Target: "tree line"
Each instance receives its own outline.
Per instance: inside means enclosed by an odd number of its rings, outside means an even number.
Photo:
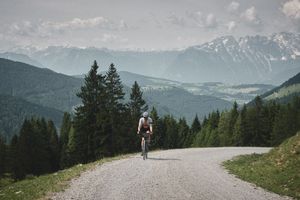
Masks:
[[[18,135],[14,136],[8,145],[0,135],[0,178],[4,174],[9,174],[16,180],[24,179],[27,175],[39,175],[52,172],[70,167],[79,163],[88,163],[106,157],[126,153],[140,151],[140,138],[136,135],[138,121],[144,111],[148,110],[148,106],[143,98],[143,94],[137,82],[133,83],[129,100],[125,100],[125,95],[122,83],[114,65],[110,65],[106,74],[98,73],[98,66],[96,60],[86,76],[83,85],[77,95],[82,100],[82,104],[77,107],[74,114],[64,113],[59,135],[52,120],[47,121],[42,118],[33,118],[25,120]],[[274,146],[279,144],[287,138],[295,134],[300,128],[300,97],[295,97],[291,103],[285,104],[280,104],[273,101],[264,103],[260,97],[256,97],[253,105],[244,105],[240,109],[235,101],[232,110],[221,112],[217,111],[210,113],[200,124],[197,114],[189,127],[185,118],[175,119],[172,115],[159,116],[155,107],[151,108],[150,115],[154,122],[153,127],[154,133],[151,139],[151,149],[164,149],[213,146]]]
[[[111,64],[106,74],[98,73],[98,66],[96,61],[95,61],[86,77],[83,85],[77,96],[81,98],[82,104],[77,107],[74,114],[64,112],[59,137],[53,122],[51,120],[47,121],[43,118],[33,118],[25,120],[18,135],[14,136],[8,145],[6,143],[3,137],[0,137],[0,177],[5,173],[9,173],[16,181],[25,178],[28,174],[37,175],[54,172],[58,170],[67,168],[79,163],[88,163],[106,157],[124,153],[140,151],[140,138],[136,135],[138,121],[144,111],[148,110],[148,106],[143,98],[143,94],[137,82],[134,83],[132,87],[129,101],[125,101],[123,87],[115,66]],[[158,116],[157,111],[153,106],[150,114],[154,122],[154,133],[152,137],[151,148],[155,149],[159,148],[164,149],[190,147],[197,133],[201,128],[200,121],[196,115],[191,127],[191,129],[184,118],[177,120],[172,116]]]
[[[261,98],[258,95],[254,100],[253,104],[243,106],[239,110],[237,103],[235,102],[231,110],[222,112],[214,111],[204,118],[201,131],[198,132],[192,146],[196,147],[219,146],[274,146],[278,145],[286,139],[294,135],[300,128],[300,97],[295,96],[292,101],[286,104],[281,104],[274,101],[263,102]]]

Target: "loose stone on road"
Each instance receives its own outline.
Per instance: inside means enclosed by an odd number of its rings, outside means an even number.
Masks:
[[[144,161],[140,155],[133,156],[129,158],[116,161],[97,166],[94,170],[84,172],[79,178],[72,180],[69,188],[62,192],[53,195],[51,199],[58,200],[74,199],[87,200],[142,200],[153,199],[166,200],[170,199],[174,200],[191,199],[216,200],[220,199],[237,200],[274,200],[291,199],[264,190],[252,184],[243,181],[230,174],[222,167],[221,163],[235,156],[243,154],[260,153],[268,152],[271,148],[241,147],[228,147],[224,148],[195,148],[150,152],[148,160]]]

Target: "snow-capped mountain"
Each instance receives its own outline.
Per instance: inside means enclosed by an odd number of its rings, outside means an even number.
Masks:
[[[210,42],[201,45],[188,48],[179,54],[174,61],[166,71],[165,75],[169,78],[187,82],[199,82],[218,81],[228,83],[269,83],[278,84],[300,71],[300,35],[291,33],[278,33],[269,37],[263,36],[249,36],[243,37],[237,40],[231,36],[220,37]]]
[[[237,39],[232,36],[224,36],[198,46],[194,46],[181,50],[159,51],[120,51],[101,48],[54,47],[49,47],[45,49],[41,50],[36,49],[30,52],[27,47],[26,51],[14,50],[18,52],[26,52],[26,55],[40,63],[44,66],[58,72],[70,75],[83,74],[89,70],[93,60],[97,60],[100,66],[101,70],[105,70],[110,63],[114,63],[119,71],[126,71],[156,77],[165,78],[182,82],[200,83],[207,82],[223,82],[229,84],[254,83],[259,83],[280,85],[284,81],[300,72],[300,34],[283,32],[274,34],[270,36],[247,36]]]

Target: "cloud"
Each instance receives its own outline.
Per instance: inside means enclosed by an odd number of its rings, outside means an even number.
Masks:
[[[257,30],[257,31],[261,31],[262,27],[262,22],[258,15],[255,7],[253,6],[251,7],[246,10],[241,15],[242,20],[246,23],[245,24]]]
[[[218,25],[216,18],[214,14],[211,13],[206,16],[205,25],[207,28],[216,28]]]
[[[198,12],[187,12],[186,15],[193,21],[193,25],[195,25],[199,27],[204,28],[212,29],[217,28],[219,24],[217,19],[215,15],[212,13],[208,13],[210,14],[205,15],[200,11],[196,11]]]
[[[120,19],[119,29],[123,29],[127,30],[129,27],[126,22],[122,19],[121,21]]]
[[[298,20],[300,19],[300,1],[298,0],[293,0],[286,2],[283,6],[282,11],[287,17]]]
[[[100,17],[91,18],[85,19],[75,18],[69,21],[60,22],[46,21],[39,21],[34,23],[29,21],[23,21],[18,23],[14,23],[10,25],[9,29],[9,33],[17,35],[27,37],[25,36],[40,37],[49,37],[55,34],[62,34],[67,32],[76,30],[95,29],[99,29],[115,31],[120,30],[128,29],[128,25],[126,24],[124,20],[120,20],[120,23],[116,23],[106,18],[100,16]]]
[[[231,32],[237,27],[237,23],[235,21],[231,21],[226,24],[227,28],[228,31]]]
[[[114,34],[110,34],[106,33],[101,36],[103,37],[97,40],[105,43],[124,43],[128,42],[128,39],[126,38],[121,37]]]
[[[198,11],[194,12],[186,12],[187,17],[188,17],[196,22],[200,22],[201,23],[203,22],[203,18],[204,16],[202,12],[201,11]]]
[[[228,11],[231,13],[235,13],[239,10],[240,4],[240,3],[233,1],[228,5],[227,10]]]
[[[167,22],[172,24],[175,25],[179,26],[184,27],[187,25],[186,21],[183,17],[177,16],[173,13],[169,16],[168,16],[166,20]]]
[[[283,4],[282,11],[285,15],[285,16],[289,18],[296,27],[297,30],[300,31],[300,1],[298,0],[291,0]]]

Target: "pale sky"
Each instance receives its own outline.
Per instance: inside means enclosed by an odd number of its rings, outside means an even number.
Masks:
[[[300,33],[300,0],[198,0],[70,0],[0,0],[0,50],[8,50],[21,46],[31,46],[42,48],[53,45],[60,46],[92,47],[115,49],[132,49],[159,50],[183,48],[194,45],[198,45],[223,35],[232,35],[236,38],[247,35],[269,35],[273,33],[285,31]]]

